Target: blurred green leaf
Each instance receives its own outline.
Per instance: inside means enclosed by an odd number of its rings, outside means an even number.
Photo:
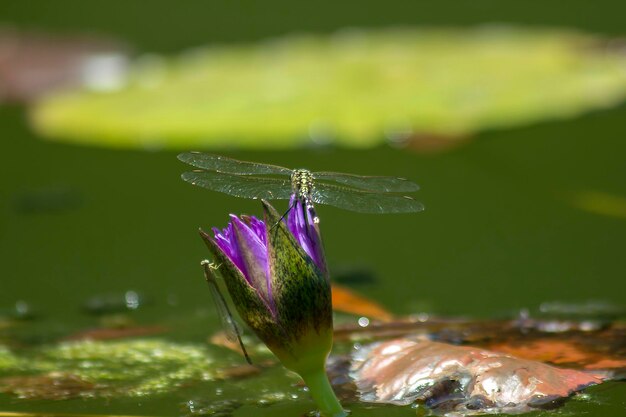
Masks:
[[[9,349],[1,345],[0,346],[0,372],[4,371],[8,369],[13,369],[19,367],[21,362],[19,358],[14,355]]]
[[[573,205],[585,211],[596,214],[606,216],[626,219],[626,198],[622,196],[610,194],[605,192],[590,190],[586,190],[577,192],[572,195],[572,201]]]
[[[455,139],[484,129],[515,126],[552,118],[571,117],[592,109],[610,107],[620,102],[626,94],[626,55],[611,46],[611,41],[597,36],[564,30],[542,30],[494,26],[471,29],[397,29],[373,31],[345,30],[330,36],[296,35],[247,45],[213,46],[188,51],[175,58],[148,56],[138,58],[120,89],[108,92],[82,91],[65,92],[45,98],[33,111],[33,122],[44,135],[70,141],[117,147],[230,148],[274,149],[329,142],[348,147],[369,147],[386,140],[401,141],[427,134]]]

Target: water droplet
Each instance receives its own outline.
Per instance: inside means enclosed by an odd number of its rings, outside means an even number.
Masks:
[[[136,310],[139,306],[140,302],[139,295],[134,291],[127,291],[125,294],[125,300],[127,308],[132,310]]]

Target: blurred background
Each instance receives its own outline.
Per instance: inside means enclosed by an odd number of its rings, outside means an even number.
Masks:
[[[187,167],[175,158],[180,151],[197,150],[290,167],[409,178],[422,186],[416,196],[427,208],[419,214],[367,215],[318,206],[328,263],[337,281],[398,315],[423,313],[449,316],[514,317],[522,310],[541,313],[542,306],[594,304],[607,309],[624,306],[626,232],[626,29],[621,2],[501,2],[481,0],[470,2],[208,2],[125,1],[97,3],[63,0],[53,2],[4,0],[0,5],[0,250],[0,309],[6,317],[33,317],[36,323],[25,333],[34,344],[98,324],[100,309],[126,308],[138,296],[142,302],[132,317],[133,324],[174,326],[168,340],[200,343],[217,326],[198,262],[208,256],[196,228],[224,227],[230,213],[260,214],[260,204],[193,187],[179,179]],[[102,399],[84,403],[24,403],[0,393],[0,408],[98,412],[105,407]],[[115,401],[106,408],[130,413],[177,410],[182,397]]]

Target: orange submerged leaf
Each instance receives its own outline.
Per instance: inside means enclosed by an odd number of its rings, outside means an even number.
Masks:
[[[393,315],[379,304],[362,296],[355,293],[349,288],[335,284],[332,284],[332,297],[333,309],[346,313],[364,316],[383,321],[389,321],[393,319]]]
[[[514,344],[505,342],[489,345],[489,349],[496,351],[514,355],[521,358],[535,360],[560,365],[566,365],[586,369],[605,370],[626,368],[626,359],[618,357],[611,356],[610,352],[605,352],[589,350],[573,341],[565,339],[561,340],[549,339],[538,339],[526,342],[518,341]]]

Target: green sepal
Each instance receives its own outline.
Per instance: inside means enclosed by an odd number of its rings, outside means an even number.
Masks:
[[[268,305],[264,301],[259,294],[247,281],[237,266],[226,256],[209,235],[200,229],[200,235],[205,243],[211,254],[212,259],[218,266],[218,270],[224,279],[229,294],[242,320],[267,344],[271,346],[277,343],[283,338],[281,330],[276,325],[276,320],[272,315]]]
[[[289,339],[285,341],[285,347],[294,358],[302,357],[302,350],[311,348],[329,353],[332,342],[332,304],[330,284],[323,273],[300,246],[275,209],[263,200],[265,223],[268,229],[267,243],[272,291],[280,325]],[[311,346],[312,342],[318,346]]]

